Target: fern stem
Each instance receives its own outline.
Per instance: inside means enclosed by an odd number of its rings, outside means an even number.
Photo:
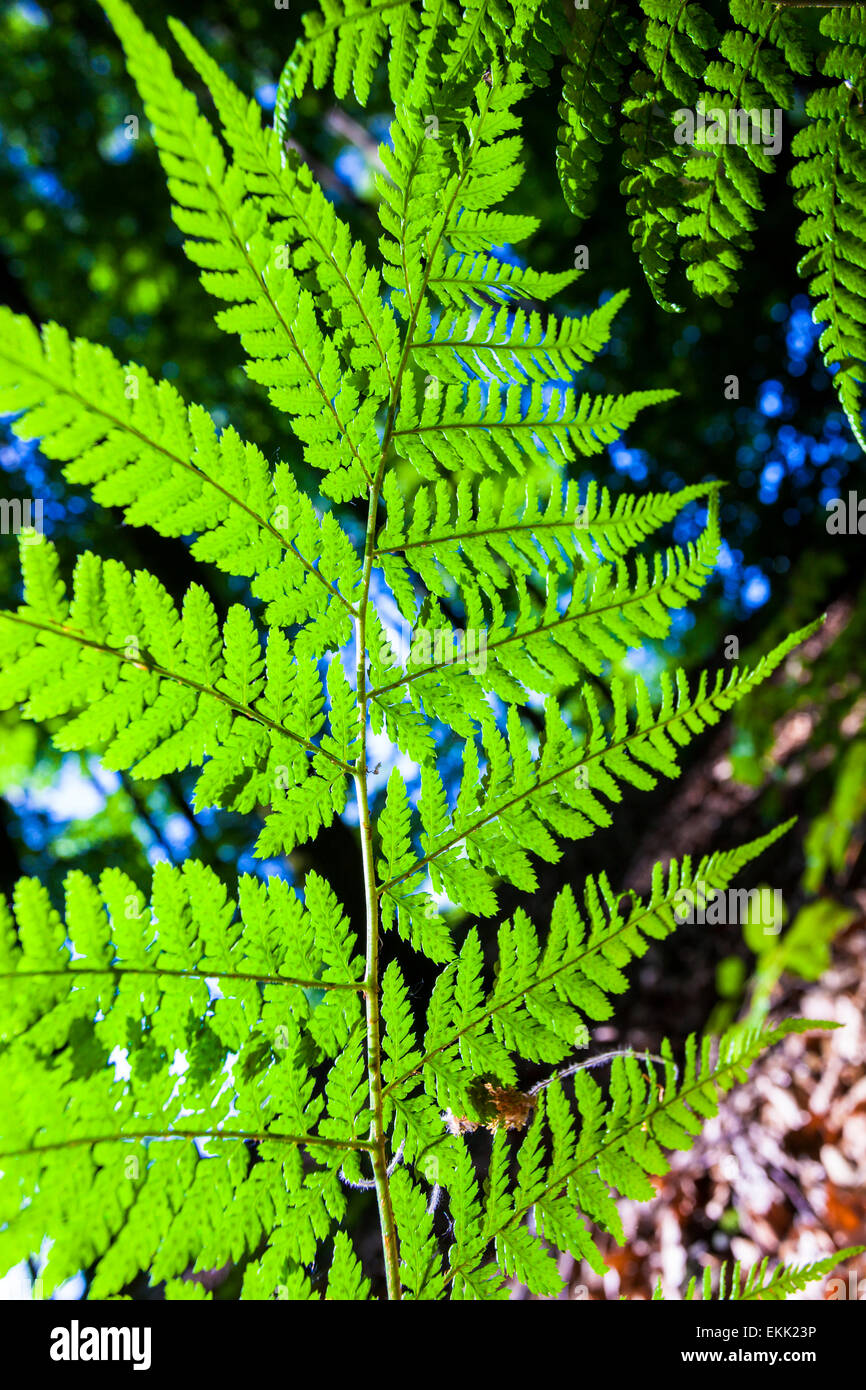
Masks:
[[[500,536],[506,529],[508,534],[519,532],[534,534],[544,530],[572,532],[578,527],[575,519],[561,518],[551,521],[542,519],[525,522],[517,522],[510,524],[505,528],[493,525],[475,530],[467,531],[450,531],[439,534],[426,535],[418,539],[408,539],[397,545],[377,548],[375,556],[399,555],[415,549],[430,549],[435,551],[436,546],[442,543],[461,545],[465,541],[473,541],[490,536]],[[594,527],[596,532],[609,523],[601,523]],[[622,519],[623,526],[630,521],[630,516]]]
[[[391,1197],[385,1139],[384,1111],[381,1066],[381,1039],[379,965],[379,900],[377,891],[368,787],[366,663],[367,650],[366,617],[376,531],[376,523],[388,438],[387,426],[379,466],[370,492],[359,612],[355,620],[356,669],[359,727],[359,753],[354,779],[359,814],[366,911],[366,968],[364,985],[366,1010],[368,1084],[371,1111],[370,1145],[379,1215],[389,1301],[399,1301],[401,1297],[397,1230]],[[395,391],[389,416],[392,425],[398,397]]]
[[[32,969],[0,972],[0,980],[16,980],[30,977],[128,975],[198,979],[215,979],[259,983],[273,985],[285,985],[311,989],[364,991],[365,982],[334,982],[296,977],[234,972],[218,970],[172,969],[156,967],[140,967],[114,964],[96,967],[77,967],[76,962],[70,962],[67,966],[58,968]]]
[[[375,880],[371,821],[367,784],[366,750],[366,703],[360,703],[363,742],[355,784],[360,816],[362,857],[365,882],[366,917],[366,973],[365,984],[368,1084],[372,1116],[369,1140],[380,1220],[388,1296],[390,1300],[400,1300],[401,1293],[396,1225],[390,1191],[386,1150],[381,1062],[381,1036],[379,990],[379,906]],[[357,619],[357,638],[360,654],[359,667],[364,663],[364,620]]]
[[[390,1192],[384,1128],[378,964],[379,940],[379,888],[376,880],[368,790],[366,749],[368,705],[366,658],[366,613],[374,558],[379,503],[387,457],[394,435],[402,382],[411,351],[412,341],[435,257],[446,224],[466,175],[465,171],[456,186],[433,247],[429,247],[418,296],[413,299],[407,276],[407,298],[412,307],[392,388],[377,468],[370,490],[360,597],[355,622],[356,654],[356,680],[359,715],[360,754],[353,773],[358,803],[366,905],[366,975],[365,984],[369,1094],[373,1117],[371,1123],[372,1158],[380,1218],[389,1300],[401,1299],[397,1232]]]
[[[30,1156],[42,1152],[49,1152],[113,1142],[149,1140],[158,1141],[175,1139],[212,1141],[221,1140],[288,1143],[294,1145],[308,1145],[342,1149],[366,1150],[371,1147],[368,1141],[353,1139],[341,1140],[314,1135],[273,1134],[266,1132],[251,1133],[238,1131],[209,1131],[181,1130],[158,1132],[146,1130],[142,1131],[123,1132],[106,1135],[76,1137],[41,1145],[34,1145],[11,1151],[0,1152],[0,1161]]]
[[[644,1059],[655,1061],[665,1066],[668,1060],[657,1054],[637,1051],[631,1048],[609,1050],[586,1060],[576,1062],[556,1072],[551,1076],[535,1083],[525,1094],[532,1097],[556,1081],[561,1081],[583,1070],[591,1069],[606,1064],[618,1057],[635,1057],[639,1060]],[[675,1065],[675,1075],[679,1074]]]

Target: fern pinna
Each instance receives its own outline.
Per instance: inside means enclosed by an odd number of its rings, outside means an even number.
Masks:
[[[770,674],[804,634],[793,633],[753,668],[647,685],[623,675],[628,650],[668,634],[672,613],[700,594],[719,547],[716,486],[614,501],[604,489],[566,481],[571,460],[596,456],[665,391],[591,398],[574,380],[605,343],[619,298],[580,320],[540,310],[576,278],[503,262],[494,248],[532,232],[536,222],[498,210],[519,179],[521,71],[497,59],[474,81],[468,30],[395,113],[380,180],[381,266],[373,268],[312,177],[179,22],[171,31],[214,98],[225,146],[125,0],[107,0],[167,173],[175,217],[223,328],[239,336],[248,373],[285,417],[322,486],[314,499],[300,491],[293,473],[134,363],[4,310],[0,338],[2,409],[100,503],[165,536],[192,538],[192,554],[241,581],[223,622],[203,583],[189,586],[179,606],[154,575],[83,553],[68,584],[47,538],[23,545],[23,603],[0,620],[0,701],[50,725],[59,749],[97,751],[104,765],[144,779],[196,768],[195,806],[261,815],[257,855],[283,859],[352,805],[364,853],[365,947],[340,902],[341,877],[242,874],[232,886],[198,860],[157,866],[147,892],[119,869],[67,875],[63,911],[39,882],[24,879],[2,917],[2,1251],[6,1267],[52,1241],[44,1289],[91,1267],[91,1297],[115,1296],[143,1270],[174,1299],[210,1297],[193,1272],[235,1263],[245,1299],[370,1298],[382,1275],[362,1268],[344,1224],[350,1187],[375,1186],[389,1298],[500,1298],[512,1274],[545,1295],[558,1287],[554,1246],[603,1266],[593,1230],[622,1235],[615,1196],[646,1199],[670,1149],[685,1148],[762,1048],[812,1025],[800,1020],[689,1044],[683,1059],[614,1057],[606,1090],[581,1066],[529,1094],[519,1086],[523,1060],[558,1067],[589,1042],[589,1025],[608,1016],[630,961],[673,929],[675,894],[696,881],[720,889],[782,830],[732,852],[657,868],[647,900],[618,895],[605,874],[559,893],[548,922],[519,909],[499,925],[496,969],[486,968],[483,947],[501,881],[531,894],[538,861],[557,862],[560,843],[607,825],[623,790],[677,775],[678,752]],[[644,544],[689,504],[705,509],[698,540],[645,555]],[[414,949],[439,967],[422,1021],[399,963]],[[442,727],[460,742],[462,768],[455,796],[441,764]],[[392,750],[384,797],[368,752],[375,734]],[[493,1135],[485,1153],[466,1137],[483,1125]],[[410,635],[399,650],[398,614]]]

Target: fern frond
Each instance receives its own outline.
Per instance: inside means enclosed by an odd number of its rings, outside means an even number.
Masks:
[[[238,334],[249,357],[248,375],[268,388],[273,405],[292,414],[292,428],[305,447],[308,462],[328,474],[322,489],[337,500],[364,494],[372,456],[368,428],[381,402],[374,392],[361,399],[361,382],[343,367],[337,346],[320,325],[313,298],[288,266],[285,244],[277,240],[260,205],[246,198],[245,174],[236,166],[227,166],[223,149],[192,95],[175,77],[168,57],[124,0],[106,0],[105,8],[125,48],[128,68],[139,89],[169,183],[175,223],[190,239],[183,244],[188,257],[200,268],[203,287],[232,306],[215,317],[218,326]]]
[[[589,1021],[607,1018],[632,960],[675,927],[683,889],[721,887],[786,827],[728,854],[656,868],[646,902],[618,893],[603,873],[558,896],[544,937],[519,905],[499,927],[495,976],[488,977],[483,935],[470,923],[456,948],[443,902],[489,918],[501,881],[520,893],[536,890],[536,865],[611,822],[610,805],[679,772],[680,751],[766,677],[813,628],[792,633],[751,668],[623,681],[632,649],[666,637],[672,612],[700,593],[719,547],[717,484],[616,501],[593,481],[567,482],[565,465],[600,452],[667,390],[590,397],[574,378],[605,347],[621,294],[580,319],[538,314],[577,274],[534,271],[502,249],[538,230],[538,219],[502,210],[523,174],[518,101],[547,75],[567,35],[559,0],[324,0],[281,80],[276,133],[181,23],[171,29],[214,101],[226,149],[126,0],[105,0],[150,121],[187,251],[248,358],[247,372],[285,413],[326,498],[365,503],[345,524],[301,493],[287,462],[276,464],[139,368],[49,325],[42,335],[7,311],[0,319],[0,409],[98,499],[219,565],[266,607],[264,631],[242,600],[221,612],[200,583],[176,601],[154,575],[83,553],[67,594],[54,547],[38,534],[23,536],[24,595],[18,610],[0,614],[0,705],[44,723],[61,753],[87,749],[139,780],[195,768],[195,804],[258,816],[257,858],[284,858],[344,813],[353,786],[363,879],[364,950],[333,888],[301,860],[240,879],[236,894],[204,863],[158,864],[147,892],[121,871],[67,875],[62,914],[44,886],[25,878],[0,909],[0,1254],[5,1268],[50,1244],[48,1289],[86,1267],[91,1297],[113,1297],[143,1271],[174,1300],[208,1297],[195,1272],[234,1265],[243,1298],[366,1300],[374,1293],[348,1236],[346,1188],[375,1189],[389,1299],[503,1298],[509,1275],[548,1295],[559,1283],[549,1243],[603,1268],[593,1228],[621,1236],[615,1197],[648,1198],[667,1149],[685,1148],[763,1047],[813,1025],[802,1020],[688,1044],[680,1071],[667,1044],[660,1057],[615,1056],[606,1095],[580,1062],[522,1092],[521,1062],[560,1063],[589,1042]],[[686,189],[670,123],[673,102],[693,99],[714,30],[693,0],[643,0],[642,63],[626,109],[629,211],[650,282],[660,301]],[[283,143],[287,102],[309,78],[367,98],[386,47],[396,101],[390,141],[381,146],[379,262],[355,240],[308,170]],[[566,183],[588,198],[592,143],[609,134],[598,96],[616,85],[626,17],[617,6],[579,21],[572,62],[588,58]],[[707,524],[694,542],[645,554],[639,547],[690,503],[706,500]],[[440,967],[424,1014],[403,973],[391,928]],[[775,95],[778,76],[764,55],[731,38],[725,58]],[[484,1188],[465,1134],[483,1125],[494,1135]],[[393,653],[389,585],[411,632],[407,660]],[[786,1292],[803,1274],[753,1278],[738,1295]],[[372,741],[386,734],[387,790],[377,802]],[[460,614],[468,641],[455,660],[436,646]],[[746,28],[764,22],[764,9],[737,6]],[[574,1104],[559,1082],[574,1075]]]
[[[583,221],[595,207],[595,183],[605,147],[611,142],[627,66],[637,45],[638,27],[636,16],[622,0],[602,0],[576,11],[571,38],[567,46],[563,71],[563,89],[559,112],[562,123],[558,132],[557,169],[565,200],[572,212]]]
[[[392,1179],[392,1192],[401,1252],[400,1276],[405,1296],[413,1301],[438,1299],[442,1296],[443,1278],[438,1243],[434,1234],[432,1213],[428,1211],[424,1192],[409,1176],[404,1168],[397,1170]]]
[[[810,94],[805,108],[810,121],[794,138],[792,149],[797,161],[790,176],[803,218],[796,240],[808,248],[797,265],[800,273],[808,278],[815,322],[826,324],[819,342],[851,429],[864,452],[866,439],[862,421],[862,389],[866,373],[866,218],[866,199],[864,195],[866,128],[863,105],[866,82],[866,7],[859,5],[822,15],[820,30],[832,42],[829,51],[818,60],[823,74],[837,83]]]
[[[816,629],[813,625],[786,638],[755,667],[717,673],[712,681],[704,671],[693,691],[681,669],[674,680],[663,677],[661,699],[656,709],[644,682],[638,676],[633,684],[636,714],[630,717],[626,688],[620,680],[611,683],[613,719],[606,728],[592,689],[581,687],[586,729],[577,733],[565,724],[554,701],[547,702],[540,754],[533,759],[527,735],[513,706],[508,711],[506,739],[487,722],[482,727],[482,750],[488,766],[482,779],[478,749],[472,739],[464,745],[464,774],[453,813],[447,804],[435,768],[423,769],[420,808],[423,853],[416,854],[404,825],[399,859],[385,866],[378,890],[386,926],[397,915],[398,925],[410,932],[416,894],[420,894],[429,873],[435,891],[446,893],[453,902],[483,917],[492,914],[497,903],[491,880],[500,875],[527,892],[537,887],[530,853],[554,864],[562,856],[553,836],[580,840],[611,821],[601,797],[618,803],[625,783],[647,791],[657,784],[658,776],[678,777],[677,751],[710,726],[759,683],[768,678],[792,648]]]
[[[611,998],[627,989],[625,970],[633,959],[641,958],[654,940],[664,939],[677,928],[676,908],[684,891],[695,891],[699,883],[721,892],[742,872],[743,868],[790,829],[790,821],[762,837],[734,849],[704,857],[695,865],[689,857],[654,867],[650,896],[644,902],[633,894],[617,896],[606,874],[586,879],[579,907],[569,886],[560,892],[555,902],[546,938],[542,942],[523,910],[499,927],[499,947],[493,989],[484,989],[482,948],[474,928],[467,935],[457,962],[440,972],[429,1006],[423,1048],[419,1051],[404,1007],[394,1024],[400,1048],[386,1042],[390,1058],[384,1093],[409,1114],[417,1103],[417,1085],[441,1107],[463,1115],[478,1109],[471,1095],[477,1076],[491,1073],[504,1085],[517,1084],[516,1060],[528,1057],[554,1066],[588,1041],[588,1023],[603,1021],[612,1016]]]
[[[634,421],[641,410],[674,398],[676,392],[669,390],[636,391],[626,395],[594,397],[566,388],[548,394],[537,381],[527,390],[518,386],[483,385],[475,380],[466,389],[446,385],[439,395],[425,396],[422,402],[409,386],[404,390],[393,434],[394,449],[410,462],[424,481],[435,481],[441,471],[499,472],[507,465],[521,472],[536,468],[549,472],[574,457],[598,455]]]
[[[494,1301],[509,1298],[509,1290],[496,1263],[492,1261],[484,1264],[483,1257],[489,1244],[484,1225],[484,1211],[478,1184],[466,1145],[437,1146],[435,1159],[428,1160],[426,1176],[435,1171],[448,1191],[450,1216],[453,1222],[453,1241],[448,1251],[452,1299]]]
[[[511,303],[520,300],[546,301],[560,293],[576,279],[578,272],[570,270],[561,273],[539,272],[476,252],[456,252],[442,259],[430,277],[430,287],[445,306],[460,309],[468,302],[480,308],[495,304]],[[465,231],[460,227],[460,242],[466,236]]]
[[[132,880],[118,869],[105,870],[97,886],[80,871],[70,871],[65,880],[65,919],[54,911],[45,889],[33,879],[19,879],[14,900],[17,928],[3,935],[0,977],[4,1006],[3,1041],[24,1038],[36,1054],[49,1056],[98,1013],[94,1037],[106,1050],[127,1044],[129,1027],[154,1017],[148,1031],[173,1054],[181,1046],[190,1015],[210,1012],[210,1030],[229,1048],[240,1049],[250,1028],[273,1032],[290,1017],[310,1033],[318,1047],[331,1056],[345,1046],[360,1014],[358,977],[363,973],[345,917],[328,885],[314,873],[306,880],[304,900],[283,881],[272,879],[267,885],[249,875],[241,875],[236,903],[213,870],[191,859],[179,868],[160,863],[155,869],[149,904]],[[218,980],[221,997],[211,1000],[206,980]]]
[[[366,264],[364,249],[352,236],[306,165],[292,153],[285,155],[275,132],[263,127],[259,103],[244,96],[179,21],[168,21],[181,49],[197,69],[213,98],[224,133],[232,149],[236,167],[242,171],[252,204],[261,207],[272,221],[270,233],[287,260],[300,272],[311,266],[327,304],[318,307],[351,342],[349,357],[353,368],[381,368],[386,378],[381,385],[374,376],[372,388],[378,396],[393,384],[399,345],[394,315],[383,302],[379,274]]]
[[[25,1200],[27,1217],[2,1237],[3,1256],[14,1255],[56,1211],[62,1217],[46,1277],[49,1288],[71,1276],[82,1260],[97,1263],[92,1296],[114,1294],[143,1267],[155,1281],[240,1258],[269,1233],[274,1254],[261,1265],[258,1297],[273,1295],[277,1251],[293,1262],[309,1262],[345,1207],[337,1170],[364,1149],[366,1087],[356,1096],[362,963],[334,892],[315,873],[307,877],[303,901],[285,882],[242,876],[237,906],[213,871],[191,860],[180,869],[161,864],[154,872],[151,906],[121,870],[106,870],[97,886],[76,870],[67,876],[65,922],[54,910],[44,886],[24,878],[16,888],[14,920],[0,910],[0,989],[4,1005],[3,1042],[17,1079],[0,1096],[3,1204]],[[319,1095],[308,1068],[311,1056],[334,1058],[324,1095]],[[105,1061],[122,1053],[130,1080],[117,1080]],[[176,1074],[172,1062],[181,1053],[187,1066]],[[281,1212],[279,1232],[270,1235],[275,1211]],[[346,1279],[355,1266],[341,1255]],[[65,1065],[53,1060],[64,1046]]]
[[[351,543],[332,515],[319,516],[282,463],[272,471],[259,449],[241,440],[231,426],[218,435],[211,417],[198,406],[187,407],[170,382],[157,383],[137,364],[120,365],[107,348],[70,338],[56,323],[44,326],[41,338],[29,319],[5,309],[0,311],[0,408],[18,414],[13,429],[20,438],[39,438],[43,455],[62,462],[68,481],[89,486],[98,505],[122,507],[129,525],[149,525],[166,537],[199,534],[191,549],[195,558],[212,561],[228,573],[253,578],[253,593],[267,600],[267,619],[278,624],[305,622],[312,650],[340,648],[351,634],[352,601],[361,571]]]
[[[293,652],[280,629],[270,629],[266,657],[247,609],[233,604],[221,632],[213,605],[201,585],[190,586],[180,614],[163,586],[145,570],[131,574],[122,564],[84,552],[77,563],[71,600],[57,574],[57,552],[45,538],[37,545],[21,545],[25,603],[14,613],[0,613],[0,705],[5,708],[24,701],[26,718],[60,720],[53,739],[63,751],[99,746],[104,767],[131,771],[136,778],[152,778],[178,769],[205,765],[196,787],[195,804],[249,811],[260,802],[273,807],[260,840],[266,854],[304,841],[345,805],[345,781],[350,769],[344,757],[312,739],[325,725],[324,696],[314,654],[299,640]]]
[[[686,199],[687,211],[676,229],[685,242],[681,252],[688,263],[687,274],[699,294],[712,296],[723,304],[730,304],[744,250],[751,249],[757,213],[764,208],[758,177],[773,171],[773,154],[766,149],[761,119],[772,113],[774,122],[793,104],[793,73],[808,74],[811,62],[796,18],[779,6],[759,0],[731,0],[730,17],[742,27],[726,32],[719,46],[719,59],[708,64],[704,76],[708,85],[701,98],[704,127],[695,140],[699,150],[686,159],[684,176],[696,186]]]
[[[443,381],[462,382],[474,375],[506,383],[516,381],[547,381],[568,382],[583,365],[596,357],[609,340],[611,321],[628,295],[621,291],[588,315],[562,319],[549,315],[545,325],[538,313],[503,307],[497,310],[490,307],[442,317],[425,337],[419,332],[412,344],[416,364],[423,371]]]
[[[299,40],[279,79],[275,111],[275,127],[281,139],[286,138],[289,104],[301,95],[309,79],[317,89],[325,86],[333,74],[334,95],[341,100],[351,89],[361,105],[367,102],[377,62],[386,46],[389,50],[389,89],[394,104],[403,99],[417,65],[420,69],[415,80],[420,91],[429,79],[442,6],[429,7],[420,15],[410,0],[363,0],[359,3],[324,0],[321,14],[309,11],[303,17],[305,37]]]
[[[534,80],[542,80],[567,30],[560,9],[548,0],[531,4],[526,0],[465,0],[458,8],[436,0],[426,0],[419,8],[409,0],[323,0],[320,13],[308,12],[302,17],[306,37],[299,39],[279,81],[274,124],[282,139],[286,136],[290,103],[302,94],[308,81],[320,89],[331,79],[338,100],[352,91],[359,104],[367,105],[378,62],[387,49],[389,93],[395,106],[404,100],[412,104],[438,82],[464,74],[477,80],[502,50],[523,60]]]
[[[410,502],[410,518],[393,475],[385,476],[384,496],[388,512],[374,554],[404,616],[413,622],[417,615],[415,573],[429,594],[448,599],[452,592],[475,587],[505,589],[515,575],[552,575],[600,569],[602,563],[620,559],[689,504],[712,493],[713,484],[701,484],[672,493],[648,493],[637,498],[623,494],[613,503],[608,491],[589,481],[582,503],[577,483],[550,489],[543,500],[534,481],[523,484],[511,478],[503,488],[486,479],[475,489],[464,479],[454,493],[446,483],[419,487]]]
[[[673,138],[672,115],[674,106],[694,105],[698,95],[698,81],[707,65],[706,53],[717,41],[716,27],[704,7],[689,0],[640,0],[646,19],[640,50],[641,65],[630,77],[631,96],[623,103],[624,164],[627,171],[621,187],[626,197],[632,240],[654,298],[663,308],[678,312],[681,307],[668,298],[666,284],[676,246],[676,226],[682,214],[682,155]]]
[[[621,495],[613,502],[607,490],[590,481],[581,503],[579,487],[573,483],[549,490],[545,498],[534,481],[524,484],[510,478],[503,488],[485,478],[475,490],[467,480],[460,481],[455,492],[444,483],[419,487],[410,500],[410,518],[393,474],[385,477],[386,523],[378,538],[374,554],[406,617],[414,621],[417,605],[410,572],[418,575],[429,594],[444,598],[472,583],[504,590],[511,575],[555,574],[578,568],[595,569],[603,562],[620,559],[690,503],[711,493],[712,485],[696,485],[673,494]]]
[[[718,1113],[719,1098],[744,1076],[749,1065],[765,1050],[790,1034],[828,1026],[818,1020],[788,1020],[769,1030],[727,1034],[715,1044],[710,1038],[688,1040],[684,1070],[678,1079],[669,1043],[662,1044],[666,1060],[661,1077],[648,1060],[641,1065],[635,1056],[614,1058],[611,1071],[610,1103],[606,1105],[601,1087],[583,1070],[575,1074],[575,1099],[581,1125],[576,1139],[569,1106],[557,1082],[540,1101],[534,1122],[517,1150],[517,1190],[509,1191],[510,1152],[505,1132],[499,1129],[494,1142],[487,1187],[486,1236],[495,1242],[498,1266],[518,1276],[535,1294],[553,1295],[562,1287],[552,1256],[541,1243],[543,1238],[603,1273],[606,1268],[586,1219],[621,1243],[624,1237],[614,1195],[647,1201],[656,1193],[648,1177],[668,1172],[669,1164],[663,1150],[691,1148],[706,1119]],[[553,1156],[547,1161],[543,1144],[545,1120],[553,1138]],[[452,1281],[470,1274],[467,1263],[455,1263],[449,1276]],[[524,1224],[530,1211],[534,1214],[534,1233]]]
[[[518,184],[522,173],[519,121],[512,108],[526,90],[514,71],[495,63],[490,82],[480,81],[470,93],[452,84],[442,88],[431,101],[432,113],[402,103],[396,110],[392,131],[393,148],[380,147],[380,157],[387,173],[376,180],[383,199],[379,214],[385,234],[380,244],[386,264],[385,279],[392,287],[392,304],[411,327],[410,340],[429,337],[430,312],[422,302],[428,291],[449,308],[464,309],[467,304],[509,303],[518,299],[549,299],[575,280],[577,271],[554,274],[512,264],[489,254],[504,239],[521,239],[537,226],[536,219],[506,217],[490,210]],[[416,336],[416,322],[423,326]]]
[[[444,718],[456,731],[467,726],[456,710],[483,720],[487,696],[492,693],[507,702],[526,703],[530,692],[551,695],[575,683],[584,671],[601,676],[608,662],[624,658],[629,648],[669,635],[671,612],[697,597],[715,565],[719,544],[716,502],[710,508],[708,524],[697,543],[653,555],[651,569],[644,557],[637,558],[633,574],[624,562],[577,570],[564,591],[553,575],[546,579],[546,592],[538,603],[522,576],[514,579],[518,617],[508,622],[503,606],[493,596],[486,604],[473,579],[463,584],[462,598],[466,608],[466,640],[441,642],[442,635],[450,636],[443,612],[430,602],[423,622],[413,629],[404,671],[371,690],[370,698],[376,701],[396,690],[408,688],[430,717]],[[484,632],[483,650],[470,642],[467,634]]]
[[[360,1263],[354,1252],[350,1239],[344,1231],[339,1231],[335,1237],[333,1258],[329,1272],[326,1299],[330,1301],[367,1301],[370,1297],[370,1282],[363,1274]]]

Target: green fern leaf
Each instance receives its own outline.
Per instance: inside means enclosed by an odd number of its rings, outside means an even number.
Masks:
[[[699,294],[712,296],[725,305],[731,303],[744,250],[752,249],[750,234],[764,205],[759,186],[759,175],[772,173],[776,138],[781,148],[781,113],[793,105],[792,73],[807,74],[811,64],[796,17],[777,6],[757,0],[731,0],[730,17],[743,27],[726,32],[719,46],[719,60],[710,63],[703,75],[708,85],[701,98],[704,127],[696,136],[697,152],[686,160],[684,174],[695,186],[685,202],[688,210],[676,229],[685,242],[681,251],[688,264],[687,274]],[[772,131],[767,120],[772,112]]]
[[[803,217],[797,240],[808,248],[798,264],[799,273],[809,278],[815,322],[826,324],[819,343],[834,380],[840,402],[859,445],[866,451],[866,442],[862,422],[862,390],[866,352],[863,300],[866,293],[866,232],[863,221],[864,202],[862,193],[864,126],[862,100],[866,69],[866,7],[850,6],[845,13],[831,12],[821,18],[820,30],[832,43],[820,62],[822,73],[837,83],[814,92],[807,101],[808,124],[795,136],[791,149],[798,159],[790,176]]]

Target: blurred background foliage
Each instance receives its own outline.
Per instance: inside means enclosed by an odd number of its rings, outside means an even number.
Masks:
[[[538,896],[539,921],[560,884],[605,866],[627,887],[645,888],[653,860],[741,842],[794,814],[799,824],[756,869],[756,879],[783,891],[787,923],[781,937],[687,926],[661,947],[647,987],[606,1032],[644,1046],[737,1013],[765,1009],[781,971],[819,972],[831,938],[860,911],[866,795],[863,572],[864,536],[829,534],[827,502],[859,487],[863,465],[816,349],[818,333],[796,272],[796,216],[786,186],[796,108],[767,188],[767,204],[733,309],[689,298],[684,315],[668,316],[652,300],[629,244],[616,147],[602,164],[597,210],[583,225],[565,209],[555,170],[556,118],[550,92],[535,90],[523,104],[527,173],[512,202],[541,218],[540,231],[519,253],[540,269],[570,268],[584,247],[589,265],[557,308],[582,313],[622,287],[631,291],[607,350],[586,376],[587,387],[608,392],[674,386],[678,399],[649,413],[590,470],[575,464],[574,477],[595,476],[613,492],[673,488],[711,478],[723,479],[723,549],[716,577],[701,603],[679,617],[668,643],[638,658],[650,679],[669,662],[716,667],[749,656],[822,611],[826,627],[728,724],[690,748],[682,782],[626,801],[612,830],[567,849],[559,866],[544,866]],[[50,318],[167,378],[273,457],[291,458],[303,483],[314,489],[284,424],[242,373],[237,343],[213,327],[213,308],[183,252],[148,126],[104,14],[91,0],[14,0],[0,17],[0,297],[38,322]],[[189,780],[181,775],[152,785],[102,771],[96,758],[53,752],[48,728],[23,724],[14,713],[0,716],[0,889],[7,893],[21,873],[37,874],[55,892],[72,864],[92,874],[118,863],[145,885],[152,862],[195,855],[228,872],[338,873],[349,911],[362,917],[354,828],[342,822],[286,864],[257,864],[250,855],[258,827],[239,815],[192,813]],[[85,547],[152,569],[177,596],[194,577],[185,545],[122,524],[118,513],[96,507],[0,420],[3,496],[44,499],[45,526],[68,567]],[[375,257],[375,150],[389,129],[384,88],[362,110],[325,92],[307,94],[292,114],[292,140]],[[301,0],[284,9],[260,0],[199,0],[179,15],[270,118],[279,73],[300,31]],[[17,546],[11,535],[0,537],[0,583],[8,603],[18,592]],[[167,46],[167,0],[137,0],[140,18]],[[222,608],[244,588],[213,571],[211,593]],[[699,518],[687,510],[672,533],[678,542],[693,535]],[[197,91],[199,82],[179,58],[179,71]]]

